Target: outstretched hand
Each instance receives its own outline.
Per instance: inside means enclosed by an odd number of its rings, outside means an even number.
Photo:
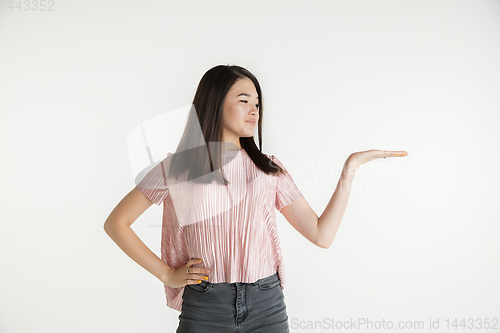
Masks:
[[[365,163],[379,158],[394,157],[401,157],[409,155],[406,151],[392,151],[372,149],[371,150],[359,152],[352,153],[349,157],[349,163],[356,168]]]

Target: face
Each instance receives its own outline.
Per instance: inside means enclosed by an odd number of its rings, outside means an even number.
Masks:
[[[227,93],[223,107],[223,142],[229,142],[234,144],[241,148],[239,141],[239,137],[252,137],[257,127],[259,116],[259,101],[255,87],[252,81],[248,78],[244,78],[236,81]],[[256,123],[247,122],[251,120]]]

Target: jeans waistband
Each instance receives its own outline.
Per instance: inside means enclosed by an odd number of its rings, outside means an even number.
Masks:
[[[239,286],[244,285],[248,285],[257,286],[260,282],[260,284],[264,284],[279,281],[279,279],[278,272],[276,272],[271,275],[257,280],[258,281],[248,283],[240,282],[236,282],[230,283],[226,282],[214,283],[207,281],[201,280],[203,281],[198,284],[201,286],[208,286],[221,285],[234,286],[238,285]]]

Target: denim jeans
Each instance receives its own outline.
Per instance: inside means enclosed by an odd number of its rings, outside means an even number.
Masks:
[[[178,318],[180,323],[175,333],[219,332],[236,333],[252,332],[289,333],[288,318],[283,293],[277,273],[250,283],[237,282],[233,283],[213,283],[206,281],[196,284],[187,284],[182,297],[183,301],[181,313]]]

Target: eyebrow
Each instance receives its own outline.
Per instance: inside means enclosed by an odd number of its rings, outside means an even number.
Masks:
[[[243,96],[241,95],[250,97],[252,96],[246,93],[239,93],[241,94],[237,95],[237,97],[241,96]],[[256,98],[260,100],[260,98],[258,97]]]

